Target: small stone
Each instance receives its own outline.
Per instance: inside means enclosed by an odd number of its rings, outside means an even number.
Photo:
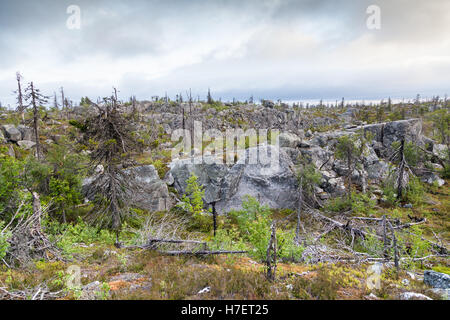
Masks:
[[[212,290],[211,289],[210,287],[206,287],[204,288],[197,293],[199,294],[203,294],[208,293]]]

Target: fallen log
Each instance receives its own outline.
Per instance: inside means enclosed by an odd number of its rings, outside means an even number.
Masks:
[[[167,239],[150,239],[146,244],[140,245],[125,246],[120,243],[115,243],[115,246],[119,248],[133,249],[134,248],[147,249],[153,247],[155,247],[155,244],[160,243],[167,243],[180,244],[184,243],[191,244],[198,244],[204,246],[205,249],[207,245],[207,243],[203,241],[191,240],[187,240]]]
[[[147,243],[143,245],[139,245],[125,246],[120,243],[116,243],[115,246],[119,248],[130,249],[135,249],[154,250],[161,254],[166,255],[173,255],[171,256],[180,255],[209,255],[232,254],[238,254],[247,253],[247,251],[232,251],[224,250],[212,251],[208,250],[207,243],[205,242],[194,240],[187,240],[165,239],[151,239]],[[185,250],[165,251],[157,250],[157,246],[154,245],[157,243],[167,243],[184,244],[182,243],[198,244],[203,246],[203,250]]]
[[[345,224],[325,216],[316,210],[308,207],[307,211],[313,215],[321,220],[327,221],[328,222],[341,229],[349,231],[351,233],[361,237],[364,238],[370,234],[365,231],[351,226],[349,221]],[[376,237],[380,240],[382,240],[382,237],[377,235],[373,235]]]
[[[228,251],[225,250],[221,251],[159,251],[159,253],[167,255],[211,255],[230,254],[240,254],[247,253],[247,251]]]

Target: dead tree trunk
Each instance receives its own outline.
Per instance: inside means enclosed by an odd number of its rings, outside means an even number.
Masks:
[[[295,242],[297,246],[300,244],[300,234],[301,220],[301,216],[303,200],[303,177],[300,177],[299,188],[299,199],[297,211],[297,222],[295,238]]]
[[[33,126],[35,138],[36,146],[36,155],[38,160],[42,159],[41,158],[41,148],[39,138],[38,126],[39,116],[39,112],[37,104],[35,91],[34,86],[32,81],[30,85],[31,87],[31,94],[33,110]]]
[[[403,190],[404,171],[405,167],[404,147],[405,139],[404,141],[404,137],[401,142],[401,144],[399,152],[400,161],[399,165],[397,181],[397,200],[401,199]]]
[[[214,237],[216,236],[217,224],[217,215],[215,206],[216,202],[212,202],[212,207],[213,223],[213,231]]]
[[[352,168],[352,156],[350,148],[348,148],[347,151],[347,163],[348,169],[347,178],[348,192],[347,197],[348,195],[348,200],[351,200],[351,184]]]
[[[60,88],[61,94],[62,101],[61,99],[62,106],[61,106],[63,114],[64,114],[65,111],[66,113],[66,106],[65,102],[66,100],[65,101],[64,91],[63,87]]]
[[[267,249],[266,259],[267,273],[266,275],[268,280],[272,281],[275,280],[276,269],[277,259],[277,253],[276,232],[275,223],[272,223],[271,228],[271,235],[269,241],[269,243]]]
[[[22,121],[22,123],[25,123],[25,108],[23,104],[23,97],[21,83],[21,78],[22,78],[19,72],[17,72],[16,74],[17,84],[18,82],[17,98],[18,106],[17,110],[20,114]]]
[[[387,232],[387,225],[386,216],[384,215],[382,219],[383,237],[383,245],[384,243],[383,250],[383,255],[385,259],[388,259],[389,257],[388,249]]]
[[[398,276],[399,270],[399,256],[397,244],[397,241],[394,229],[391,223],[389,223],[389,226],[391,231],[393,244],[394,250],[394,264],[397,272],[397,276]]]

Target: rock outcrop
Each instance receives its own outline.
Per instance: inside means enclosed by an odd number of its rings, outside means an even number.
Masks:
[[[180,195],[185,193],[186,187],[186,181],[193,172],[198,178],[198,182],[205,187],[205,203],[216,202],[216,208],[219,213],[223,213],[233,209],[241,209],[242,199],[247,195],[253,196],[263,204],[267,204],[272,208],[295,208],[297,181],[293,168],[293,164],[289,157],[283,150],[271,145],[260,145],[247,149],[245,155],[239,158],[235,164],[231,165],[213,163],[209,164],[201,159],[193,158],[175,161],[171,165],[170,173],[174,179],[174,186]],[[258,161],[253,162],[249,161],[251,155],[255,155],[259,153]]]

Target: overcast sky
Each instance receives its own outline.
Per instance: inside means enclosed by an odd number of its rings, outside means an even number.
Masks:
[[[112,86],[119,88],[121,98],[126,99],[133,94],[139,99],[149,99],[154,95],[184,93],[191,88],[194,95],[198,94],[204,99],[209,86],[215,98],[229,99],[233,97],[244,99],[253,94],[255,98],[287,99],[366,99],[388,97],[413,97],[418,93],[425,96],[450,94],[450,0],[363,0],[353,1],[325,0],[180,0],[149,1],[131,0],[127,1],[0,0],[0,102],[14,105],[15,72],[20,70],[26,82],[32,81],[48,96],[63,85],[67,95],[76,102],[84,95],[94,99],[112,94]],[[367,7],[374,4],[381,8],[381,30],[367,29]],[[70,15],[66,12],[69,5],[78,5],[81,11],[81,28],[72,30],[65,25]]]

